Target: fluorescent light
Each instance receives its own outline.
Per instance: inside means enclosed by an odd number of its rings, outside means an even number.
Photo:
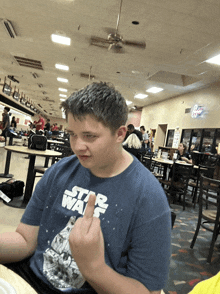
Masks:
[[[149,89],[145,91],[151,93],[156,93],[160,92],[164,90],[163,88],[156,87],[152,87]]]
[[[148,97],[148,95],[139,93],[140,94],[136,94],[134,97],[139,99],[143,99],[147,97]]]
[[[71,39],[67,37],[62,36],[54,34],[53,35],[52,33],[51,38],[53,42],[65,45],[70,45],[71,43]]]
[[[67,92],[69,90],[62,88],[58,88],[58,90],[63,92]]]
[[[67,95],[63,94],[59,94],[60,97],[67,97]]]
[[[67,99],[60,98],[60,101],[65,101]]]
[[[58,77],[57,79],[58,81],[68,83],[68,79],[60,78]]]
[[[220,54],[216,56],[205,61],[205,62],[214,64],[219,65],[220,65]]]
[[[67,71],[69,70],[69,66],[59,64],[55,64],[55,66],[58,70],[59,69]]]
[[[128,105],[132,104],[132,101],[126,101],[127,106]]]

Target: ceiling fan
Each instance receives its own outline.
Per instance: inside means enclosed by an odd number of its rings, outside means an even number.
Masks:
[[[105,30],[108,34],[108,35],[107,39],[102,38],[94,36],[91,36],[90,43],[92,45],[100,47],[107,48],[115,53],[124,53],[124,50],[123,45],[125,45],[132,46],[137,48],[144,49],[146,48],[146,43],[144,42],[140,42],[128,40],[124,40],[122,36],[118,31],[121,13],[122,4],[122,0],[120,2],[120,8],[117,20],[116,29],[109,28],[105,28]]]

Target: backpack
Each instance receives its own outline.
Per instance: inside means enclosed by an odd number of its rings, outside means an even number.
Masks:
[[[0,183],[0,190],[7,196],[12,200],[15,197],[19,197],[23,195],[24,182],[19,180],[8,180],[8,181]]]
[[[47,138],[45,136],[33,134],[30,134],[29,138],[28,139],[28,148],[31,149],[39,150],[43,150],[43,151],[47,149]]]

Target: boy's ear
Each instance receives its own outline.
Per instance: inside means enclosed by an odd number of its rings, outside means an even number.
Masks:
[[[127,131],[127,127],[126,126],[122,126],[116,131],[117,135],[117,142],[123,143],[121,142],[123,142]]]

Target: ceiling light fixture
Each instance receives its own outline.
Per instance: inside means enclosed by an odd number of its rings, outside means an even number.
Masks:
[[[68,71],[69,70],[69,66],[59,64],[55,64],[55,67],[58,69]]]
[[[54,34],[52,34],[51,37],[52,41],[56,43],[58,43],[64,45],[70,45],[71,43],[71,39],[67,37],[62,36]]]
[[[67,99],[60,98],[60,101],[65,101]]]
[[[127,106],[128,105],[132,104],[132,101],[126,101]]]
[[[63,94],[59,94],[60,97],[67,97],[67,95]]]
[[[147,97],[148,97],[148,95],[139,93],[140,94],[136,94],[134,97],[139,99],[143,99]]]
[[[58,90],[63,92],[67,92],[69,90],[62,88],[58,88]]]
[[[211,58],[206,60],[205,62],[213,64],[220,65],[220,54],[218,55],[217,55]]]
[[[147,90],[146,91],[146,92],[151,93],[158,93],[164,90],[163,88],[156,87],[152,87]]]
[[[68,79],[63,78],[59,78],[58,76],[57,81],[58,81],[66,83],[68,83]]]

